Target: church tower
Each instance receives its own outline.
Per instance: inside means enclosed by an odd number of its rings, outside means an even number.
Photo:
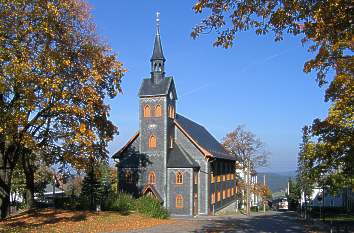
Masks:
[[[166,205],[167,173],[167,158],[169,150],[173,148],[174,140],[174,126],[173,122],[176,112],[176,106],[175,102],[177,98],[173,77],[165,77],[165,59],[163,52],[160,36],[159,19],[159,13],[157,13],[157,26],[152,56],[150,60],[151,66],[150,78],[144,79],[139,91],[140,107],[139,119],[140,127],[140,139],[139,152],[148,158],[149,163],[142,173],[143,183],[149,183],[149,177],[155,177],[154,187],[164,201],[164,205]]]

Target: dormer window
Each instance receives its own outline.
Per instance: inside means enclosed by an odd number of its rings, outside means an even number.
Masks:
[[[145,105],[143,110],[143,114],[144,118],[150,117],[151,115],[151,110],[149,105]]]
[[[153,135],[152,134],[149,138],[149,142],[148,145],[150,149],[152,149],[156,148],[157,142],[156,137]]]
[[[161,117],[162,115],[162,110],[160,105],[157,105],[155,108],[155,117]]]

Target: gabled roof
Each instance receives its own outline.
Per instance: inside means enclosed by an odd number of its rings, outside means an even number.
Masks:
[[[132,143],[137,139],[140,133],[139,130],[121,149],[112,156],[113,160],[114,158],[118,158],[118,156],[122,154],[129,146]]]
[[[182,130],[182,131],[196,146],[206,157],[210,157],[231,160],[236,160],[235,156],[230,155],[218,141],[202,126],[176,113],[175,125]]]
[[[173,148],[169,150],[168,154],[167,167],[170,168],[195,168],[199,167],[199,164],[192,159],[188,154],[188,153],[181,148],[176,144],[175,144]]]
[[[163,201],[163,200],[155,188],[154,185],[149,184],[145,186],[142,193],[144,195],[148,193],[149,192],[150,192],[154,195],[156,199],[160,201],[161,204]]]
[[[173,82],[173,78],[171,77],[164,77],[160,82],[156,83],[155,84],[151,78],[145,79],[143,81],[138,94],[140,97],[159,96],[163,95],[167,95],[171,85]]]

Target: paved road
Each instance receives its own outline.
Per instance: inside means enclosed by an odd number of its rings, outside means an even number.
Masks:
[[[289,212],[269,212],[265,215],[258,215],[249,217],[243,216],[239,216],[205,217],[194,219],[178,219],[175,224],[163,225],[141,230],[129,231],[126,233],[183,233],[187,232],[198,233],[228,233],[232,232],[241,233],[266,233],[270,232],[275,233],[302,233],[306,232],[302,225],[297,221],[295,213]]]

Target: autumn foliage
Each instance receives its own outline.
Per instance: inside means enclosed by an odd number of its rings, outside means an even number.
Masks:
[[[354,69],[353,16],[353,0],[329,0],[307,1],[281,0],[199,0],[193,7],[195,13],[206,13],[200,23],[194,27],[191,35],[194,39],[203,34],[214,31],[217,35],[213,45],[230,48],[236,40],[238,34],[247,30],[254,30],[257,35],[273,33],[276,41],[282,40],[284,34],[288,34],[302,37],[301,42],[308,45],[308,51],[315,54],[313,58],[305,62],[304,73],[317,72],[317,80],[320,87],[326,86],[325,101],[331,104],[327,116],[323,119],[315,119],[312,125],[306,129],[310,139],[310,147],[314,148],[306,155],[301,147],[300,156],[301,169],[305,165],[309,167],[306,172],[316,180],[335,189],[354,185]]]
[[[83,169],[90,158],[103,158],[107,157],[106,148],[107,144],[118,130],[109,119],[109,106],[104,102],[105,98],[113,98],[121,91],[120,86],[121,79],[125,71],[122,65],[108,45],[103,42],[98,36],[91,18],[89,8],[86,3],[80,0],[41,0],[37,1],[21,0],[0,0],[0,162],[0,186],[3,203],[2,208],[6,202],[11,184],[11,173],[21,155],[35,154],[49,163],[57,163],[71,166],[78,169]],[[2,214],[7,211],[3,209]]]

